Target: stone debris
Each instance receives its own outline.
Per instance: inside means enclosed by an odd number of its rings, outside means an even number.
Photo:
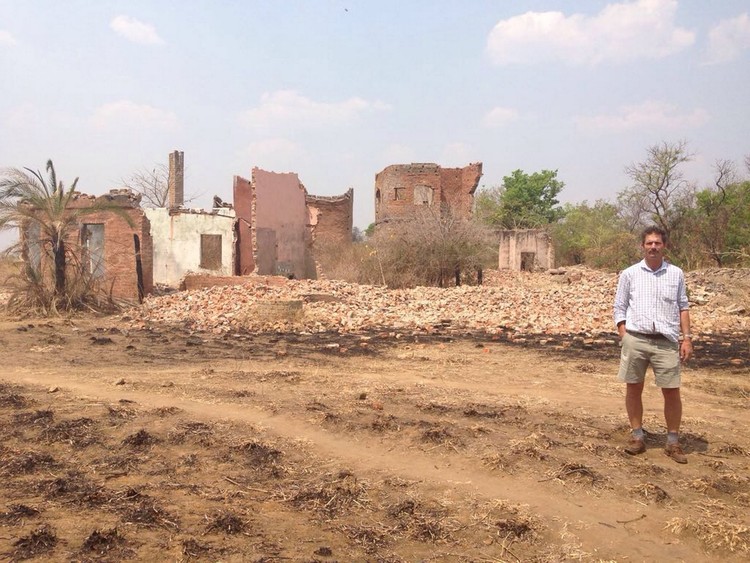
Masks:
[[[566,270],[565,275],[492,270],[485,272],[485,285],[442,288],[428,287],[394,290],[383,287],[353,284],[334,280],[288,280],[282,283],[265,284],[263,276],[248,276],[246,284],[210,287],[148,298],[141,307],[126,312],[124,318],[135,328],[145,328],[151,323],[177,324],[189,330],[219,334],[246,331],[315,333],[329,332],[354,333],[376,330],[441,334],[464,334],[469,333],[531,335],[577,334],[589,338],[614,336],[612,306],[618,275],[575,266]],[[750,318],[745,313],[749,301],[750,270],[714,270],[687,273],[694,334],[743,333],[750,329]]]

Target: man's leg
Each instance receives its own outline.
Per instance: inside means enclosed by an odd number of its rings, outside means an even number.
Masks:
[[[668,433],[678,434],[681,424],[682,410],[682,405],[680,393],[680,388],[662,388],[662,391],[664,399],[664,414],[667,427]]]
[[[631,428],[631,437],[629,442],[624,451],[630,455],[636,455],[646,451],[645,442],[645,437],[642,425],[643,412],[642,397],[642,393],[644,386],[644,382],[638,383],[626,383],[626,408]]]
[[[626,408],[630,424],[632,430],[634,430],[642,428],[643,409],[642,394],[644,387],[644,383],[643,381],[639,383],[627,383],[626,386],[626,399],[625,397]]]
[[[664,415],[667,428],[667,440],[665,453],[675,461],[679,463],[687,463],[687,459],[679,443],[679,432],[682,415],[682,405],[680,391],[680,369],[679,348],[677,343],[660,343],[658,352],[652,359],[652,363],[656,377],[656,385],[661,388],[664,399]]]
[[[682,413],[682,406],[679,386],[676,388],[662,388],[662,392],[664,397],[664,414],[668,432],[665,453],[675,461],[682,464],[687,463],[687,458],[680,446],[679,441],[679,431]]]
[[[625,400],[627,413],[631,428],[631,435],[629,443],[625,448],[625,452],[630,455],[636,455],[646,451],[644,433],[642,427],[643,410],[642,395],[646,370],[649,363],[650,350],[647,341],[627,333],[623,337],[620,364],[618,376],[620,380],[626,383],[626,393]]]

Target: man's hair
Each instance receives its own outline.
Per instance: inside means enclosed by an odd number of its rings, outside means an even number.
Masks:
[[[653,225],[643,230],[641,237],[641,244],[643,245],[647,236],[650,235],[657,234],[661,236],[662,242],[666,245],[668,240],[668,236],[665,230],[657,226]]]

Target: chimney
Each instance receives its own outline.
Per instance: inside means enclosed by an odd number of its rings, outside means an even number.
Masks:
[[[168,204],[170,208],[181,207],[184,203],[184,152],[180,151],[173,151],[169,156],[168,200]]]

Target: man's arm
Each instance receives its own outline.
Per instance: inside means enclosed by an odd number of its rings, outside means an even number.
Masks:
[[[613,308],[614,319],[620,339],[624,336],[626,328],[626,317],[630,293],[630,280],[624,271],[620,276],[614,303],[614,310]]]
[[[690,315],[688,309],[684,309],[680,311],[680,327],[683,338],[680,347],[680,359],[683,361],[687,361],[692,355],[693,351],[691,329]]]

